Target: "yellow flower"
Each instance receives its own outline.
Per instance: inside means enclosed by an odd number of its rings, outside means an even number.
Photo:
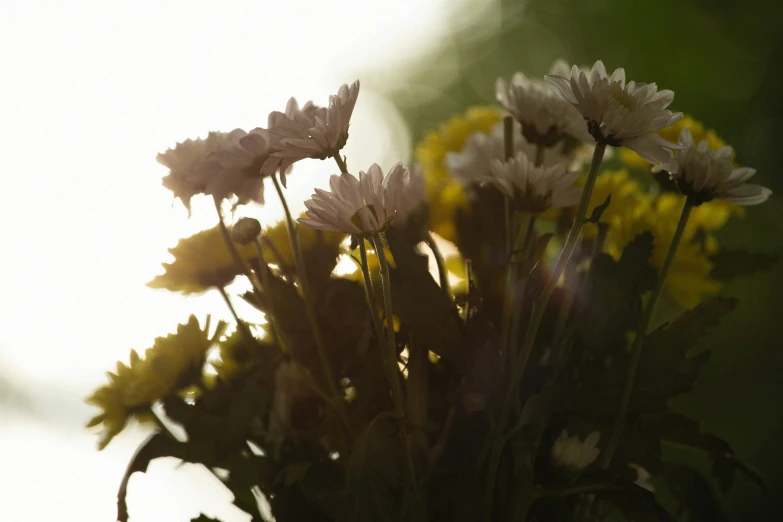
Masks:
[[[235,377],[244,374],[269,358],[270,349],[279,353],[278,349],[266,344],[264,340],[249,341],[240,330],[236,330],[232,335],[220,342],[219,347],[220,360],[214,363],[218,376],[225,381],[230,381]]]
[[[316,252],[319,248],[324,248],[334,252],[336,258],[340,244],[344,241],[346,234],[336,232],[317,230],[307,226],[297,226],[300,246],[304,257],[307,258],[307,252]],[[263,235],[274,245],[274,250],[267,248],[263,248],[264,258],[267,263],[276,264],[282,262],[288,267],[294,267],[294,261],[285,221],[281,221],[266,231]],[[305,213],[300,216],[305,218]]]
[[[711,150],[716,150],[726,145],[725,142],[711,129],[706,129],[704,125],[691,117],[686,115],[678,122],[670,126],[658,131],[658,135],[667,140],[674,143],[678,143],[680,132],[687,127],[691,132],[694,140],[694,142],[698,143],[703,140],[707,140]],[[632,150],[624,147],[619,150],[619,156],[621,161],[630,167],[646,169],[650,169],[650,164],[639,156]]]
[[[611,194],[611,199],[609,204],[602,214],[600,221],[612,224],[617,219],[633,214],[635,209],[649,204],[649,197],[643,192],[639,183],[631,178],[626,170],[622,169],[617,171],[604,171],[598,177],[588,206],[587,217],[591,216],[595,208],[605,202],[606,198]],[[589,237],[595,236],[598,229],[596,225],[588,223],[584,228],[584,234]],[[579,182],[584,184],[584,177]]]
[[[116,373],[108,372],[110,382],[97,390],[85,400],[103,411],[88,422],[88,427],[103,425],[99,448],[103,449],[125,426],[132,417],[144,422],[151,419],[150,406],[157,401],[182,391],[200,381],[207,351],[226,326],[224,322],[219,323],[214,337],[208,337],[208,323],[203,331],[194,315],[187,323],[178,325],[177,332],[164,337],[158,337],[151,348],[147,349],[143,360],[135,350],[131,350],[129,366],[118,361]]]
[[[431,229],[446,240],[454,242],[456,238],[454,219],[457,209],[466,207],[466,199],[462,188],[451,176],[444,163],[447,152],[460,152],[469,137],[479,132],[490,134],[494,126],[501,121],[502,112],[499,108],[478,106],[468,109],[464,114],[453,117],[437,129],[432,131],[417,145],[415,153],[416,159],[421,166],[425,180],[430,208],[430,217]]]
[[[214,287],[222,287],[230,283],[235,277],[241,273],[235,263],[218,227],[214,227],[200,232],[190,237],[179,240],[176,246],[168,250],[175,258],[173,263],[162,263],[166,273],[157,276],[146,285],[152,288],[161,288],[185,294],[200,293]],[[242,245],[234,243],[237,249],[246,260],[254,258],[256,253],[253,245]]]
[[[619,259],[625,246],[635,237],[642,232],[651,231],[654,237],[654,245],[650,263],[658,272],[662,268],[679,218],[683,200],[682,196],[671,194],[655,199],[641,197],[637,206],[627,206],[622,213],[615,214],[610,221],[610,225],[606,240],[605,250],[616,259]],[[710,277],[712,266],[707,254],[717,249],[717,242],[710,235],[704,246],[696,240],[696,234],[700,229],[698,219],[688,225],[674,259],[665,283],[665,290],[675,303],[684,308],[692,308],[699,304],[704,296],[717,292],[720,288],[720,283]],[[710,215],[711,210],[706,208],[702,222],[714,224],[719,221]]]

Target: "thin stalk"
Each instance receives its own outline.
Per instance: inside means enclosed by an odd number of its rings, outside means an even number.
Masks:
[[[449,410],[445,419],[444,426],[438,439],[430,452],[430,462],[432,467],[439,460],[443,453],[447,444],[456,415],[456,405],[453,405]]]
[[[333,157],[339,168],[341,173],[343,174],[347,174],[348,172],[346,162],[339,153],[334,154]]]
[[[573,224],[566,239],[563,249],[557,261],[550,278],[545,286],[539,299],[534,303],[533,312],[524,340],[523,345],[514,369],[511,382],[505,397],[498,426],[500,430],[504,430],[510,413],[509,407],[529,358],[535,338],[544,315],[548,303],[560,278],[574,251],[586,219],[586,215],[598,172],[606,147],[606,143],[598,142],[595,148],[590,168]]]
[[[272,296],[270,273],[269,268],[264,259],[262,246],[258,237],[256,237],[254,242],[260,266],[260,276],[264,294],[267,298],[267,305],[268,313],[266,314],[268,319],[271,324],[274,336],[283,352],[287,352],[287,344],[284,340],[282,331],[278,323]]]
[[[535,166],[540,167],[538,166],[542,166],[544,161],[545,147],[540,144],[536,146],[535,159]]]
[[[386,339],[388,352],[385,357],[388,368],[390,382],[395,409],[400,421],[408,465],[411,477],[411,485],[415,492],[417,485],[415,468],[413,463],[405,413],[405,399],[402,388],[397,363],[397,349],[394,331],[390,272],[384,249],[384,239],[381,233],[373,235],[372,239],[376,253],[378,257],[381,269],[382,285],[386,323]]]
[[[229,297],[226,292],[224,287],[220,286],[222,287],[218,287],[218,290],[221,295],[226,303],[232,315],[237,323],[239,328],[244,330],[248,327],[245,324],[240,318],[237,313]]]
[[[379,234],[375,234],[372,239],[375,251],[380,263],[382,282],[382,290],[384,302],[384,310],[386,322],[386,332],[387,352],[385,356],[395,408],[398,415],[401,419],[404,419],[404,396],[399,376],[399,372],[397,364],[397,349],[394,330],[389,268],[384,249],[383,239]]]
[[[670,269],[688,221],[693,204],[690,200],[686,199],[668,252],[661,270],[655,287],[646,306],[642,320],[637,328],[636,335],[631,350],[631,360],[628,372],[625,379],[617,414],[612,429],[606,450],[602,455],[601,465],[605,470],[609,466],[616,450],[623,430],[628,407],[641,355],[645,337],[656,307],[664,288],[665,280]]]
[[[336,407],[350,431],[348,419],[341,405],[342,397],[338,389],[331,366],[314,307],[308,279],[299,243],[297,229],[281,187],[276,175],[271,175],[272,180],[284,210],[287,230],[296,268],[297,277],[308,317],[315,341],[324,376]]]
[[[529,237],[531,235],[535,219],[534,215],[529,215],[525,216],[527,223],[524,227],[520,224],[518,228],[518,235],[514,242],[511,255],[508,259],[506,286],[504,295],[503,312],[501,323],[501,349],[507,354],[515,354],[514,349],[517,345],[512,342],[513,332],[514,328],[513,323],[517,322],[514,312],[517,294],[518,263],[515,259],[518,252],[523,260],[524,259]]]
[[[366,247],[364,238],[360,238],[359,246],[360,250],[361,268],[363,274],[365,294],[369,311],[371,316],[374,330],[379,343],[383,338],[382,330],[378,316],[378,312],[377,301],[369,270]]]
[[[507,259],[511,257],[512,239],[513,235],[512,224],[512,212],[510,198],[504,194],[504,209],[505,231],[505,247]],[[514,121],[512,116],[506,116],[503,121],[504,129],[504,157],[507,162],[513,157],[513,148],[514,144],[513,131],[513,125]]]
[[[225,224],[221,207],[221,200],[215,197],[214,200],[216,210],[219,219],[218,226],[225,243],[235,263],[241,274],[245,275],[250,281],[255,291],[260,292],[260,286],[257,280],[249,270],[247,265],[241,257]]]
[[[432,234],[428,232],[425,241],[434,256],[438,270],[440,287],[448,294],[450,294],[450,289],[448,281],[448,273],[445,266],[445,261],[441,252]]]

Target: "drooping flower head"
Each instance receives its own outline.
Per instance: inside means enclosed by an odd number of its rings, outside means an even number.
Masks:
[[[315,188],[315,193],[305,204],[307,208],[306,217],[297,219],[301,223],[317,229],[340,232],[360,236],[368,236],[385,230],[393,220],[401,198],[410,180],[409,170],[398,161],[385,177],[378,164],[373,164],[366,173],[361,171],[358,179],[350,174],[332,175],[330,181],[331,192]]]
[[[508,84],[503,78],[498,78],[496,84],[496,99],[521,124],[524,137],[530,143],[542,146],[551,147],[568,136],[582,142],[587,142],[591,140],[582,117],[572,104],[558,96],[543,80],[530,79],[519,71]],[[569,68],[561,59],[553,64],[549,74],[563,76],[568,74]]]
[[[190,214],[190,201],[194,195],[204,193],[204,184],[196,178],[196,171],[204,161],[205,157],[222,146],[227,144],[244,133],[240,128],[228,133],[216,132],[210,132],[206,139],[187,139],[181,143],[177,143],[175,147],[157,155],[157,161],[169,169],[169,174],[163,178],[162,183],[164,187],[172,191],[175,198],[179,198]]]
[[[677,151],[673,159],[660,167],[672,174],[680,191],[684,194],[696,205],[715,199],[721,199],[743,206],[759,204],[767,200],[771,194],[771,190],[762,186],[745,183],[756,173],[755,169],[746,167],[734,168],[732,147],[724,146],[717,150],[711,150],[708,141],[704,140],[696,145],[690,131],[686,128],[681,132],[679,142],[683,148]]]
[[[272,141],[266,129],[255,129],[249,133],[241,130],[234,131],[231,140],[206,156],[205,160],[196,168],[191,183],[196,184],[202,188],[203,193],[222,199],[236,196],[241,204],[250,201],[264,204],[263,168],[271,159],[271,153],[275,150],[271,147]]]
[[[495,161],[492,166],[492,176],[485,179],[485,182],[494,184],[509,197],[516,208],[520,211],[536,214],[543,212],[551,208],[557,208],[575,205],[581,196],[582,188],[574,185],[579,172],[567,172],[565,164],[561,163],[551,167],[536,167],[521,151],[507,162]]]
[[[655,83],[626,82],[624,69],[618,68],[609,77],[602,61],[597,61],[588,74],[574,65],[569,76],[548,75],[544,78],[557,90],[562,98],[572,104],[582,115],[587,122],[587,128],[596,141],[613,146],[625,146],[634,150],[645,160],[654,164],[664,163],[671,158],[672,151],[681,148],[676,144],[664,140],[656,132],[682,119],[682,113],[673,113],[666,109],[673,101],[674,93],[669,90],[658,91]]]
[[[271,113],[269,119],[269,131],[279,137],[279,149],[272,156],[292,162],[307,158],[325,159],[339,153],[347,141],[350,121],[358,96],[360,84],[358,80],[350,86],[343,84],[336,95],[330,96],[328,108],[319,107],[309,102],[300,110],[295,99],[290,99],[285,113]]]

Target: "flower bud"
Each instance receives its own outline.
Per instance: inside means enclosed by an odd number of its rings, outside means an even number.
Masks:
[[[243,245],[247,245],[253,242],[259,235],[261,231],[261,225],[257,219],[244,217],[239,219],[232,229],[232,237],[235,242]]]

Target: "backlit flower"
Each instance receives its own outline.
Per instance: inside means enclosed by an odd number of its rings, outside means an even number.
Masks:
[[[499,103],[514,116],[517,122],[521,123],[523,135],[529,143],[550,147],[569,136],[579,141],[586,142],[592,140],[581,115],[572,104],[558,96],[543,80],[530,79],[519,71],[512,78],[510,84],[500,77],[496,81],[496,97]],[[557,61],[552,67],[549,74],[566,76],[570,68],[562,61]]]
[[[491,133],[477,132],[469,137],[460,151],[446,153],[444,162],[448,170],[462,185],[466,186],[491,174],[493,162],[505,159],[504,131],[503,123],[493,126]],[[551,166],[561,163],[568,165],[574,163],[576,157],[565,152],[565,143],[560,143],[551,147],[545,147],[543,154],[543,166]],[[515,122],[514,143],[514,153],[523,153],[529,158],[535,157],[537,146],[527,141],[520,133],[521,125]]]
[[[600,438],[600,432],[596,431],[587,436],[585,440],[581,441],[578,435],[570,436],[565,429],[557,438],[552,448],[552,463],[556,466],[576,470],[584,469],[596,460],[600,453],[597,445]]]
[[[305,204],[307,208],[306,217],[297,219],[301,223],[317,229],[342,232],[359,236],[368,236],[382,231],[389,226],[394,217],[401,197],[409,182],[410,176],[408,169],[399,162],[394,165],[385,177],[378,164],[373,164],[366,173],[361,171],[358,179],[351,174],[333,175],[330,180],[331,192],[315,188],[315,193]]]
[[[153,420],[150,408],[155,402],[179,392],[200,381],[207,351],[223,332],[226,325],[221,321],[212,337],[208,336],[207,327],[202,330],[195,316],[190,316],[188,323],[178,325],[176,333],[156,338],[152,347],[146,350],[142,359],[135,350],[131,351],[129,365],[118,362],[116,373],[108,373],[110,382],[98,389],[85,401],[100,408],[102,412],[90,420],[87,427],[103,426],[99,447],[103,449],[126,425],[131,418],[144,422]]]
[[[548,75],[544,78],[558,91],[562,98],[574,105],[587,122],[588,130],[595,140],[613,146],[625,146],[635,151],[645,160],[654,164],[664,163],[670,159],[672,151],[681,147],[662,138],[656,132],[682,119],[682,113],[673,113],[666,109],[673,101],[674,93],[669,90],[658,91],[656,84],[625,82],[625,70],[619,67],[609,76],[602,62],[597,60],[589,74],[574,65],[569,76]]]
[[[552,208],[557,208],[575,205],[581,197],[582,188],[574,185],[578,172],[567,172],[565,164],[561,163],[551,167],[536,167],[521,151],[507,162],[495,160],[492,166],[492,176],[486,178],[486,182],[494,184],[510,198],[517,210],[534,214],[540,213]]]
[[[421,166],[427,191],[430,224],[431,230],[448,241],[456,241],[456,230],[454,224],[454,216],[458,209],[466,209],[467,203],[463,188],[454,179],[446,165],[446,157],[449,152],[460,152],[464,147],[468,138],[479,132],[487,134],[502,120],[502,112],[497,107],[470,107],[464,114],[455,115],[436,129],[430,131],[416,147],[415,154],[416,160]]]
[[[256,129],[248,133],[242,130],[234,131],[232,139],[208,155],[202,164],[197,167],[193,182],[202,188],[203,192],[221,199],[236,196],[240,202],[254,201],[260,203],[264,203],[264,189],[262,168],[271,158],[271,153],[274,149],[270,148],[271,140],[265,129]]]
[[[169,169],[169,174],[163,178],[162,183],[164,187],[172,191],[175,198],[179,198],[190,214],[190,202],[193,195],[204,193],[204,185],[195,178],[196,170],[203,162],[206,156],[220,147],[231,142],[234,138],[245,133],[240,128],[228,133],[210,132],[206,139],[186,140],[181,143],[177,143],[175,147],[157,155],[157,161]]]
[[[215,227],[201,232],[187,238],[180,239],[175,247],[169,249],[169,253],[174,257],[173,263],[163,263],[165,273],[157,276],[146,285],[152,288],[165,289],[185,294],[198,293],[214,288],[226,286],[241,272],[231,255],[219,229]],[[256,255],[253,245],[242,245],[235,243],[238,252],[247,260],[253,259]]]
[[[696,205],[715,199],[721,199],[743,206],[759,204],[767,200],[771,194],[771,190],[762,186],[745,183],[756,173],[755,169],[745,167],[735,168],[732,162],[733,148],[726,146],[716,150],[711,150],[706,139],[696,144],[688,128],[681,132],[679,143],[683,148],[677,151],[673,159],[661,167],[672,174],[680,191]]]
[[[359,80],[350,86],[343,84],[336,95],[330,97],[327,109],[318,107],[309,102],[300,110],[295,99],[290,100],[285,113],[270,113],[269,131],[280,137],[280,150],[274,153],[273,157],[297,161],[304,158],[325,159],[339,153],[347,142],[350,120],[359,94]]]
[[[397,206],[395,218],[393,223],[396,225],[402,225],[407,222],[410,217],[415,215],[420,211],[425,208],[427,203],[426,196],[426,187],[421,167],[422,166],[418,165],[410,171],[409,182],[405,189],[400,196]]]

